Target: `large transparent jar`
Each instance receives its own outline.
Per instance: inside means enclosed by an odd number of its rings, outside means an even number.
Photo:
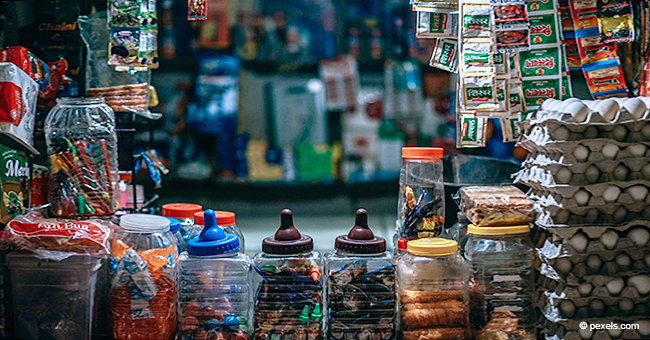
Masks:
[[[238,227],[235,222],[235,215],[233,212],[223,211],[214,211],[214,212],[218,226],[222,228],[226,233],[234,234],[239,237],[240,243],[240,247],[238,251],[241,253],[245,253],[245,242],[244,235]],[[191,234],[191,238],[197,237],[203,229],[204,223],[203,212],[198,212],[194,214],[194,225]]]
[[[161,216],[142,214],[123,215],[120,220],[120,227],[116,233],[116,239],[111,250],[110,268],[111,284],[109,294],[109,313],[114,340],[170,340],[174,338],[177,328],[176,302],[177,298],[176,271],[177,256],[175,242],[169,230],[169,220]]]
[[[118,178],[118,150],[114,111],[105,103],[103,98],[58,98],[57,103],[49,112],[45,121],[44,128],[51,173],[48,194],[52,214],[56,216],[71,217],[102,215],[110,215],[116,211],[116,203],[114,186]]]
[[[470,294],[470,318],[475,338],[480,339],[506,338],[531,339],[535,338],[534,319],[535,314],[532,301],[534,290],[533,262],[535,257],[534,248],[529,237],[530,225],[501,227],[477,227],[469,224],[468,231],[470,236],[465,249],[465,257],[471,269]]]
[[[325,265],[327,276],[327,288],[326,293],[328,324],[326,333],[328,339],[379,339],[388,340],[395,339],[397,334],[395,320],[396,308],[395,269],[392,256],[386,252],[386,240],[380,237],[376,237],[368,226],[368,219],[367,212],[363,209],[359,209],[356,214],[355,225],[348,234],[337,237],[335,243],[335,252],[325,255]]]
[[[400,173],[400,190],[398,204],[397,236],[393,239],[403,238],[408,241],[420,238],[438,237],[442,232],[444,224],[444,184],[443,177],[442,148],[428,148],[406,147],[402,150],[403,164]]]
[[[179,258],[179,306],[180,340],[198,340],[209,339],[210,334],[219,339],[248,340],[248,327],[250,292],[250,275],[251,261],[249,257],[239,253],[240,239],[236,235],[224,232],[217,224],[214,211],[208,209],[204,214],[205,225],[199,236],[188,241],[187,251],[182,253]]]
[[[322,339],[323,321],[323,263],[321,255],[313,249],[313,241],[311,237],[300,234],[293,224],[293,218],[290,210],[286,209],[282,211],[280,227],[275,234],[264,239],[262,248],[263,252],[255,255],[253,262],[255,273],[253,278],[254,286],[254,307],[253,326],[254,338],[259,340],[292,339],[317,340]]]
[[[187,243],[192,237],[192,233],[194,226],[194,214],[203,210],[202,206],[197,204],[183,203],[170,203],[162,205],[162,215],[168,217],[174,218],[180,221],[180,226],[179,232],[181,236],[181,239],[178,245],[179,252],[185,251]]]
[[[439,238],[426,238],[417,240],[409,241],[407,246],[408,252],[397,261],[397,277],[400,306],[401,328],[400,332],[404,340],[435,339],[462,339],[469,338],[469,326],[468,285],[469,271],[467,266],[459,255],[457,242]]]
[[[457,222],[449,228],[445,230],[444,238],[456,241],[459,245],[459,254],[463,258],[465,250],[465,246],[469,237],[467,230],[468,225],[471,223],[464,214],[463,212],[457,212]]]

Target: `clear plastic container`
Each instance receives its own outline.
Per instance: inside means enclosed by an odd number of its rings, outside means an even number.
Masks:
[[[386,340],[395,339],[397,334],[395,319],[397,301],[395,285],[395,269],[392,256],[386,252],[386,240],[375,236],[368,226],[368,219],[367,212],[363,209],[359,209],[356,214],[355,225],[348,234],[337,237],[335,244],[336,252],[325,254],[325,267],[328,274],[326,295],[328,323],[326,333],[328,339],[382,339]]]
[[[131,214],[120,217],[120,225],[111,252],[111,287],[109,293],[109,312],[114,340],[171,340],[176,336],[177,320],[176,303],[177,299],[176,274],[177,255],[174,237],[169,230],[169,220],[161,216],[142,214]]]
[[[166,217],[170,222],[170,233],[173,235],[173,239],[177,247],[177,253],[179,254],[183,251],[186,249],[180,249],[180,245],[184,243],[183,242],[182,236],[180,232],[180,223],[177,219],[168,217]]]
[[[194,226],[194,214],[203,210],[202,206],[197,204],[183,203],[170,203],[162,206],[162,216],[178,219],[180,223],[180,227],[179,231],[182,237],[182,241],[178,245],[179,251],[185,251],[187,242],[193,237],[192,234]]]
[[[248,340],[248,327],[250,292],[250,275],[251,261],[249,257],[238,252],[241,243],[237,235],[224,232],[217,224],[214,211],[206,210],[204,219],[207,223],[198,237],[189,240],[186,251],[179,256],[179,308],[180,340],[200,340],[213,338],[220,339]]]
[[[502,227],[477,227],[469,224],[468,231],[470,236],[466,246],[465,257],[471,268],[470,295],[470,318],[474,334],[477,339],[498,337],[503,338],[535,339],[535,314],[533,306],[534,282],[533,262],[535,257],[535,250],[529,237],[530,225]]]
[[[97,315],[96,301],[100,297],[98,293],[101,287],[97,286],[102,261],[100,257],[84,254],[73,255],[61,261],[41,260],[31,253],[22,251],[15,251],[7,254],[7,262],[10,270],[15,318],[15,333],[16,338],[35,340],[68,339],[90,340],[98,337],[97,328],[105,321]]]
[[[118,178],[117,136],[115,129],[115,116],[113,110],[105,103],[103,98],[57,98],[57,104],[49,111],[44,124],[45,136],[50,163],[49,201],[52,205],[50,210],[53,215],[63,217],[71,217],[101,215],[110,215],[116,211],[116,203],[114,186]]]
[[[400,173],[400,191],[398,203],[398,213],[397,234],[394,239],[403,238],[409,241],[414,239],[436,237],[440,235],[444,227],[444,186],[442,157],[443,153],[441,148],[427,148],[403,147],[402,152],[403,163]]]
[[[254,307],[253,326],[254,338],[258,340],[293,339],[319,340],[323,338],[323,263],[322,256],[317,252],[313,250],[313,241],[311,237],[302,234],[294,227],[292,214],[290,210],[286,209],[282,211],[280,227],[275,234],[264,239],[262,248],[264,252],[256,254],[253,260],[253,267],[256,273],[253,277],[254,297]]]
[[[214,211],[216,218],[218,226],[222,228],[226,233],[234,234],[239,237],[240,243],[240,247],[238,251],[241,253],[245,253],[245,242],[244,235],[238,227],[235,222],[235,214],[231,212],[223,211]],[[192,229],[192,238],[197,237],[203,229],[204,223],[203,212],[198,212],[194,214],[194,225]]]
[[[469,237],[467,230],[467,228],[470,223],[466,216],[461,212],[457,212],[457,222],[445,231],[444,238],[456,241],[459,245],[459,254],[463,258],[465,250],[465,246]]]
[[[433,339],[462,339],[469,338],[469,322],[468,287],[469,271],[467,266],[458,253],[458,245],[455,241],[438,238],[426,238],[407,242],[408,253],[400,258],[397,262],[397,277],[400,306],[401,328],[400,332],[404,340]]]

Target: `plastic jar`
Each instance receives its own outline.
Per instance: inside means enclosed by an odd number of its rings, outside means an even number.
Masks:
[[[253,279],[255,290],[254,315],[253,320],[254,338],[259,340],[266,339],[270,340],[281,339],[298,339],[317,340],[322,339],[323,319],[323,265],[322,256],[317,252],[313,250],[313,241],[311,237],[300,234],[293,224],[292,211],[284,209],[281,216],[281,224],[275,235],[265,238],[262,246],[263,252],[255,255],[253,262],[255,273]]]
[[[231,212],[223,211],[213,211],[216,217],[217,225],[223,229],[227,233],[233,234],[239,237],[240,243],[240,247],[238,251],[241,253],[245,253],[245,242],[244,235],[238,227],[235,222],[235,214]],[[192,234],[191,238],[197,237],[203,229],[204,225],[204,221],[203,212],[198,212],[194,214],[194,225],[192,229]]]
[[[111,251],[110,267],[111,273],[111,287],[109,293],[109,310],[114,340],[172,340],[176,334],[177,325],[176,304],[177,297],[176,276],[177,255],[173,237],[169,230],[169,220],[161,216],[142,214],[131,214],[120,217],[120,228],[116,233],[116,238]]]
[[[471,223],[466,216],[461,212],[457,212],[457,222],[447,229],[445,233],[445,238],[458,242],[459,246],[459,254],[464,257],[465,246],[469,237],[467,230],[468,225]]]
[[[327,339],[381,339],[388,340],[396,338],[395,316],[396,312],[395,269],[392,256],[386,252],[386,240],[380,237],[376,237],[368,226],[368,218],[367,213],[363,208],[356,211],[355,225],[348,234],[337,237],[335,243],[335,252],[325,255],[325,265],[328,276],[327,281],[327,308],[328,316]]]
[[[182,242],[178,246],[180,251],[184,251],[186,248],[187,241],[192,238],[192,232],[194,224],[194,214],[203,210],[202,206],[197,204],[181,203],[170,203],[162,206],[162,215],[168,217],[177,219],[180,223],[180,233],[182,237]]]
[[[226,339],[239,340],[248,340],[248,325],[250,294],[250,275],[251,261],[249,257],[238,252],[241,243],[238,236],[226,232],[217,225],[214,211],[208,210],[204,213],[206,224],[199,236],[188,241],[187,250],[179,256],[179,306],[180,340]]]
[[[115,116],[113,111],[105,102],[103,98],[58,98],[57,103],[49,112],[45,120],[44,129],[51,172],[48,197],[51,204],[51,213],[56,216],[71,217],[101,215],[110,215],[116,211],[116,203],[114,185],[118,181],[117,135],[115,129]]]
[[[176,253],[180,254],[182,249],[178,248],[181,243],[182,245],[183,241],[182,236],[180,232],[180,223],[177,219],[168,217],[164,217],[167,218],[170,222],[170,232],[173,236],[173,240],[174,240],[178,249]]]
[[[534,292],[534,278],[533,263],[535,256],[535,251],[529,236],[530,225],[501,227],[477,227],[473,225],[468,226],[469,239],[466,246],[465,257],[471,269],[470,294],[470,318],[475,338],[493,337],[534,339],[535,335],[534,323],[535,315],[532,301]]]
[[[469,322],[468,287],[469,271],[467,266],[459,255],[457,242],[450,240],[438,238],[426,238],[417,240],[409,241],[407,246],[408,252],[397,261],[397,277],[400,301],[401,333],[404,340],[432,339],[462,339],[469,338]]]
[[[398,211],[397,236],[409,240],[439,236],[443,230],[445,209],[444,202],[444,188],[442,156],[443,152],[441,148],[429,148],[403,147],[402,152],[403,163],[400,173],[400,191],[398,203]]]

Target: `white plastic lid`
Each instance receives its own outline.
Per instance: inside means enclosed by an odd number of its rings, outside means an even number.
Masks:
[[[146,214],[129,214],[121,217],[120,222],[120,227],[126,231],[146,233],[163,232],[169,231],[170,227],[170,221],[166,218],[161,216]]]

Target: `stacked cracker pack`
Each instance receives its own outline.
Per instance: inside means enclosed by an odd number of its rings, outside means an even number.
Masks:
[[[563,101],[547,99],[538,111],[521,124],[522,136],[518,144],[530,152],[521,169],[515,176],[515,182],[525,184],[531,188],[527,196],[534,201],[537,212],[534,240],[538,255],[537,307],[541,313],[538,325],[546,339],[649,339],[650,335],[650,119],[646,98],[612,98],[603,100],[587,101],[571,98]]]

